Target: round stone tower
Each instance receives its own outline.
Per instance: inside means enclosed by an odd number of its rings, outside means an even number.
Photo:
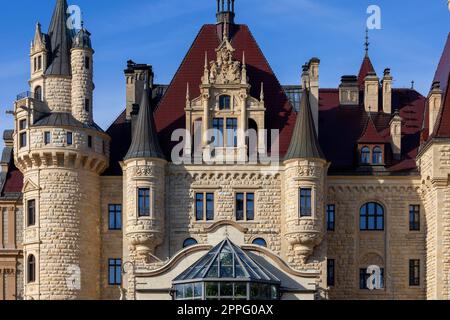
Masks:
[[[326,174],[328,165],[320,148],[309,101],[309,91],[304,89],[301,102],[301,109],[297,119],[290,147],[285,157],[284,165],[285,167],[284,178],[285,216],[285,237],[289,248],[287,252],[289,262],[296,267],[303,269],[308,262],[308,258],[314,254],[314,249],[321,243],[325,233],[325,211],[324,196],[326,192]],[[316,262],[321,260],[321,253],[318,252]]]
[[[134,126],[132,143],[122,165],[124,188],[124,223],[125,227],[124,236],[124,260],[132,263],[135,267],[145,267],[149,262],[154,262],[157,253],[156,248],[162,244],[164,238],[165,206],[165,177],[166,161],[159,145],[154,123],[153,112],[150,103],[150,92],[147,79],[139,109],[139,113]],[[134,276],[127,273],[124,283],[131,284],[127,290],[127,297],[132,300],[134,294],[133,280],[129,278]]]
[[[24,223],[25,299],[100,299],[100,236],[99,232],[100,214],[100,174],[107,168],[109,161],[109,137],[94,123],[80,116],[80,112],[69,101],[76,103],[80,92],[84,90],[89,94],[89,85],[80,90],[85,83],[92,83],[92,72],[85,70],[84,59],[79,52],[90,54],[88,48],[69,47],[66,42],[68,39],[60,34],[69,34],[66,24],[67,1],[58,0],[52,22],[48,37],[56,37],[51,42],[50,52],[57,52],[57,56],[50,56],[51,63],[43,74],[51,73],[53,79],[64,79],[64,81],[48,81],[48,77],[43,75],[41,80],[46,90],[40,99],[29,94],[19,98],[15,105],[15,142],[14,149],[15,163],[24,175],[23,199],[25,216]],[[74,88],[72,95],[67,96],[66,79],[70,80],[69,92]],[[70,50],[76,55],[72,60],[61,57],[71,57]]]

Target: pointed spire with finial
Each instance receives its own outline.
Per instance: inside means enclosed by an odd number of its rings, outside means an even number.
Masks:
[[[241,84],[247,84],[248,80],[247,77],[247,73],[245,57],[245,51],[243,51],[242,64],[241,80]]]
[[[187,106],[190,105],[190,89],[189,82],[187,82],[186,97],[186,104]]]
[[[369,30],[367,27],[366,29],[365,46],[365,56],[368,57],[369,55],[369,48],[370,44],[369,39]]]
[[[208,54],[206,50],[205,52],[204,70],[203,78],[202,76],[202,83],[204,84],[208,84],[210,83],[210,79],[208,63]]]
[[[160,147],[152,110],[150,100],[150,93],[146,78],[145,82],[143,94],[139,108],[139,112],[134,131],[131,146],[124,160],[148,158],[164,159],[164,155]]]
[[[376,74],[375,70],[369,56],[369,44],[370,46],[369,39],[369,30],[370,29],[366,28],[365,47],[365,55],[362,63],[360,69],[358,76],[358,84],[361,89],[363,89],[366,76],[371,73],[372,73]]]
[[[264,82],[261,82],[261,87],[260,98],[260,102],[264,103],[265,96],[264,95]]]
[[[66,0],[57,0],[48,33],[50,40],[51,53],[49,59],[49,65],[46,71],[46,75],[61,75],[66,76],[71,75],[70,55],[70,51],[72,47],[72,41],[74,34],[74,30],[68,28],[67,23],[69,16],[67,13],[68,6]]]
[[[296,123],[289,148],[284,160],[303,159],[326,159],[320,147],[316,131],[310,103],[310,94],[306,83],[304,83],[301,101],[300,111],[297,117]]]

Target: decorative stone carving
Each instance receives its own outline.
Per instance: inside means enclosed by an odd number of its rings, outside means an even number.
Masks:
[[[235,50],[231,45],[227,38],[216,51],[217,56],[216,61],[211,61],[210,66],[209,79],[212,84],[239,84],[241,81],[241,63],[233,59],[233,54]]]
[[[154,168],[151,166],[139,166],[135,168],[135,176],[141,177],[144,176],[148,177],[149,176],[153,176],[154,174]]]

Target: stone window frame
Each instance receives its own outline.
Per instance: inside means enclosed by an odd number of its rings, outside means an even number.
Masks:
[[[222,93],[224,94],[219,94],[217,97],[216,110],[223,111],[233,111],[234,100],[233,95],[226,93]],[[229,99],[229,107],[227,108],[221,108],[221,106],[222,98],[226,98],[227,96]]]
[[[123,228],[123,204],[111,203],[109,204],[108,205],[108,231],[121,231]],[[111,208],[114,207],[114,223],[112,223],[111,216],[112,211]],[[120,211],[120,225],[118,228],[117,216]],[[120,208],[120,210],[117,209]]]
[[[66,131],[66,145],[69,146],[73,146],[73,139],[74,135],[72,131]],[[70,136],[70,140],[69,138]]]
[[[202,189],[196,189],[194,193],[194,220],[197,222],[215,223],[217,216],[217,189],[219,188],[206,189],[208,188]],[[208,220],[207,217],[207,195],[209,194],[213,194],[213,219]],[[202,219],[197,219],[197,195],[202,193],[203,197],[203,214]]]
[[[135,211],[136,215],[136,219],[153,219],[155,210],[154,205],[154,189],[151,185],[145,184],[140,184],[136,186],[136,202],[135,207],[136,205]],[[141,189],[148,189],[149,191],[149,200],[150,202],[149,207],[149,211],[150,209],[149,215],[141,216],[139,213],[139,190]]]
[[[422,266],[422,259],[415,257],[413,258],[409,258],[408,261],[408,280],[407,278],[408,283],[408,287],[413,288],[422,288],[422,283],[425,281],[422,281],[423,277],[422,273],[424,268]],[[413,274],[414,279],[412,279],[412,272],[411,274],[412,268],[412,262],[418,262],[418,276],[416,279]],[[417,283],[412,281],[417,280]]]
[[[315,219],[316,215],[316,186],[313,184],[306,184],[298,186],[297,191],[297,201],[296,199],[297,212],[298,218],[302,220],[305,219]],[[300,202],[301,190],[303,189],[310,189],[311,191],[311,214],[306,216],[307,215],[302,215],[300,209]]]
[[[108,258],[108,285],[111,286],[118,286],[122,285],[123,281],[122,272],[123,262],[122,258]],[[113,268],[114,275],[113,276],[113,281],[111,281],[111,276],[112,276],[111,272],[111,268]],[[117,275],[119,275],[119,280],[117,276]],[[120,262],[120,263],[117,262],[121,261]]]
[[[421,230],[421,205],[417,204],[411,204],[408,206],[409,210],[408,215],[408,219],[409,231],[412,232],[420,232]],[[414,219],[412,221],[412,216],[413,212],[415,214],[417,213],[417,221],[415,220],[416,216],[414,215]],[[418,207],[418,211],[414,210],[417,209]]]
[[[33,190],[25,193],[23,201],[23,215],[24,219],[23,223],[26,229],[30,229],[37,228],[39,227],[40,215],[39,205],[40,201],[39,192],[38,190]],[[35,221],[34,225],[29,225],[29,223],[28,218],[29,220],[28,211],[28,205],[29,201],[35,201]]]
[[[26,204],[26,225],[28,228],[33,227],[35,227],[37,222],[37,213],[36,215],[37,209],[37,203],[35,199],[34,198],[32,199],[27,199]],[[33,216],[32,214],[33,219],[31,220],[34,220],[30,222],[31,213],[30,209],[33,208]],[[30,205],[33,204],[33,206]]]
[[[52,135],[51,131],[44,131],[43,134],[44,145],[46,145],[47,146],[52,144]]]
[[[257,203],[256,199],[257,199],[256,189],[250,189],[244,188],[242,189],[235,189],[233,193],[234,209],[234,219],[237,223],[248,222],[252,223],[256,221],[257,219]],[[237,216],[237,195],[239,194],[243,194],[244,196],[244,202],[243,207],[244,205],[243,219],[238,221]],[[247,208],[247,195],[249,194],[253,194],[253,219],[248,219]]]
[[[195,245],[197,245],[199,244],[198,240],[193,237],[190,237],[183,240],[182,248],[185,249],[186,249]]]
[[[26,119],[22,119],[18,120],[18,135],[19,139],[18,143],[19,145],[19,149],[22,149],[27,147],[28,143],[28,120]]]
[[[35,252],[27,252],[26,255],[26,265],[24,269],[25,273],[25,278],[27,286],[28,285],[36,284],[39,283],[39,279],[38,256]],[[30,271],[31,271],[30,258],[33,258],[33,278],[29,277],[31,276]]]

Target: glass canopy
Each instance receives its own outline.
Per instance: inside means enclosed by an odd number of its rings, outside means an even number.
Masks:
[[[176,300],[278,300],[279,296],[280,280],[246,254],[243,250],[234,244],[227,238],[219,244],[194,264],[177,277],[173,282]]]

